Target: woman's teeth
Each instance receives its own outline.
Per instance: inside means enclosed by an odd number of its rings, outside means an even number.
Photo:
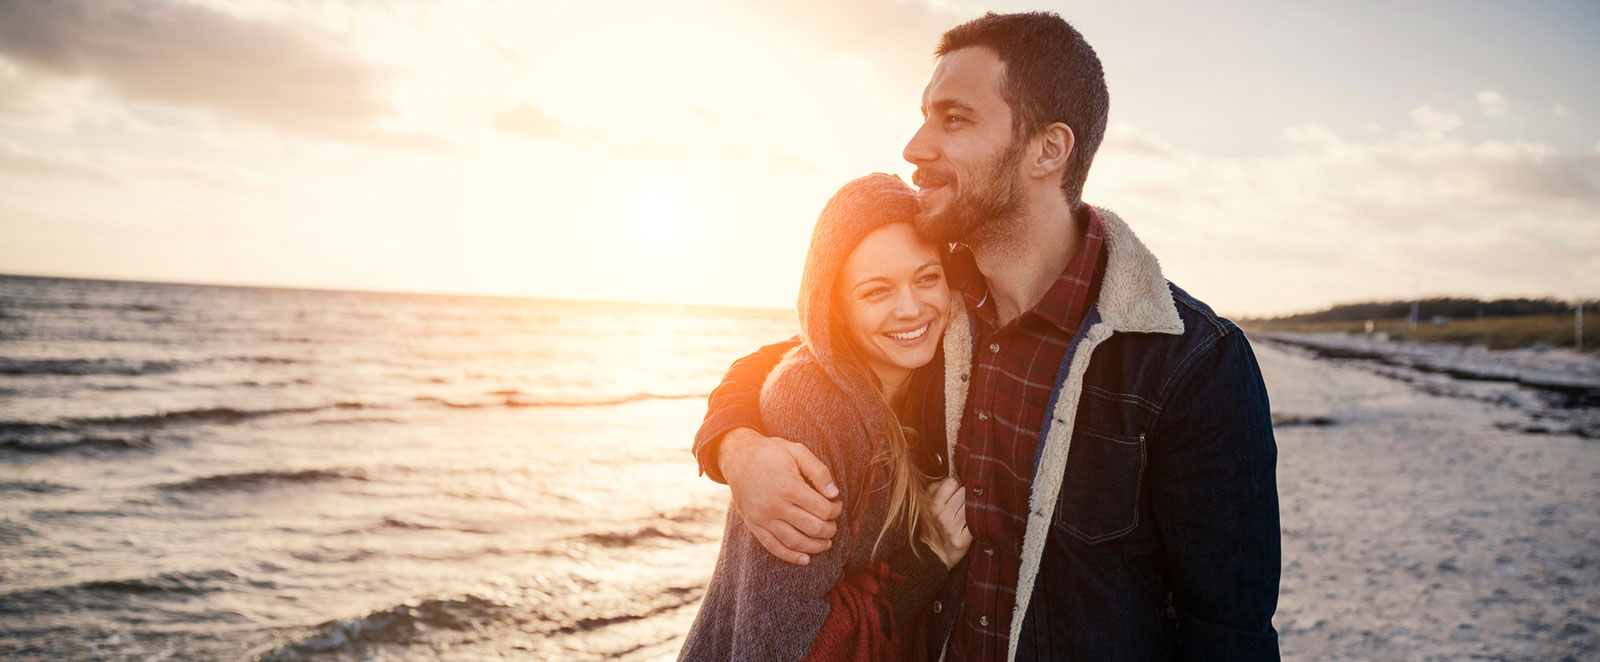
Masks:
[[[913,340],[918,338],[925,334],[928,329],[928,325],[925,325],[913,331],[900,333],[888,333],[885,335],[898,340]]]

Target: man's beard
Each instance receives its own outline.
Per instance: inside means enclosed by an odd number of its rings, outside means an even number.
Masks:
[[[916,228],[928,240],[941,243],[957,242],[973,245],[1003,233],[1004,223],[1018,213],[1022,205],[1022,195],[1018,186],[1015,167],[1026,145],[1026,140],[1014,140],[993,160],[979,171],[979,178],[963,181],[943,211],[938,213],[922,212],[916,219]],[[919,167],[913,175],[913,182],[919,187],[956,184],[953,174]]]

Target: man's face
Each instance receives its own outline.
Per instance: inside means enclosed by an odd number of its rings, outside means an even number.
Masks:
[[[980,232],[1016,213],[1021,204],[1017,165],[1026,141],[1013,140],[1011,108],[1000,94],[1006,67],[989,48],[975,47],[953,51],[942,58],[924,92],[922,103],[924,122],[902,152],[905,159],[917,167],[912,182],[918,186],[921,211],[916,223],[920,232],[928,239],[941,242],[972,242]]]

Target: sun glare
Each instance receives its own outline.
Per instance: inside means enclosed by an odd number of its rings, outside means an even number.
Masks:
[[[666,195],[655,194],[643,197],[636,203],[634,219],[636,233],[642,238],[654,240],[662,240],[674,237],[679,233],[682,217],[681,207],[676,200]]]

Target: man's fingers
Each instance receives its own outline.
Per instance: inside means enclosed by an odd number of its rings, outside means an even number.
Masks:
[[[824,540],[831,539],[836,531],[836,524],[832,521],[821,519],[798,507],[790,507],[781,520],[807,537]]]
[[[791,443],[789,449],[796,462],[803,477],[823,496],[830,499],[839,497],[839,490],[827,466],[802,444]]]
[[[746,522],[748,528],[757,540],[769,553],[783,561],[795,565],[806,565],[810,562],[808,555],[785,547],[770,532],[763,528],[750,525]]]
[[[786,494],[792,505],[814,517],[821,520],[836,520],[842,512],[842,504],[835,500],[831,500],[823,496],[806,484],[800,484]],[[797,523],[792,519],[786,517],[793,524]]]
[[[775,520],[767,524],[767,530],[787,549],[809,554],[821,553],[831,547],[831,539],[817,539],[806,536],[782,520]]]

